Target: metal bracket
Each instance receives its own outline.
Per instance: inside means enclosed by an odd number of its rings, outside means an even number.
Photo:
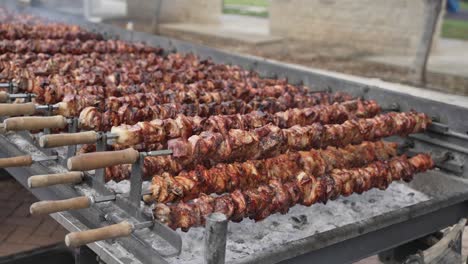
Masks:
[[[107,134],[102,132],[100,132],[99,135],[100,135],[98,140],[96,143],[96,151],[106,151],[107,149]],[[95,169],[95,178],[94,180],[104,184],[105,180],[105,168]]]
[[[383,105],[382,108],[382,112],[397,112],[401,111],[400,105],[398,103],[394,102],[392,103],[391,103],[384,107]]]
[[[69,121],[68,128],[68,132],[71,133],[76,133],[78,128],[78,119],[74,117],[74,118],[67,120]],[[67,148],[67,155],[65,161],[72,157],[76,155],[77,147],[77,145],[69,145]]]
[[[143,175],[144,161],[145,157],[152,156],[163,156],[172,154],[172,150],[157,150],[159,151],[141,152],[140,151],[140,155],[136,163],[132,164],[130,182],[131,186],[130,187],[130,192],[129,197],[130,203],[134,205],[136,208],[140,208],[142,193]]]
[[[136,163],[132,164],[130,182],[130,188],[129,199],[131,204],[138,208],[140,207],[142,191],[143,178],[143,174],[144,158],[146,157],[146,153],[140,153],[140,155]]]
[[[45,110],[46,116],[52,116],[53,114],[53,112],[56,107],[55,107],[52,105],[48,105],[44,106],[39,106],[35,109],[40,110]],[[47,134],[51,134],[51,132],[50,128],[44,128],[43,131],[43,133],[47,135]]]
[[[153,219],[149,219],[148,221],[138,222],[134,221],[134,219],[128,219],[118,215],[114,213],[109,213],[105,215],[105,219],[110,222],[115,223],[119,223],[125,220],[130,221],[134,227],[134,231],[131,235],[139,244],[147,248],[149,254],[154,254],[158,256],[166,257],[170,257],[179,255],[182,249],[182,240],[179,234],[174,231],[166,226],[157,221]],[[148,236],[151,232],[162,238],[168,245],[174,248],[174,250],[170,251],[165,250],[161,251],[158,250],[152,245],[151,240]]]

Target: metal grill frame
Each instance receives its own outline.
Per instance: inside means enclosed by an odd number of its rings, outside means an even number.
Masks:
[[[442,95],[413,88],[403,91],[397,90],[398,86],[378,81],[327,72],[269,60],[253,56],[233,54],[203,46],[145,33],[128,31],[110,25],[89,23],[80,18],[38,8],[16,6],[13,0],[10,7],[15,8],[19,11],[44,17],[53,20],[79,25],[89,30],[101,33],[109,38],[126,40],[131,42],[144,41],[149,45],[162,47],[166,52],[192,53],[202,58],[212,58],[216,63],[235,64],[254,71],[265,77],[287,78],[290,83],[307,85],[313,90],[344,91],[356,96],[375,100],[384,107],[390,107],[397,103],[401,111],[417,110],[426,113],[447,126],[432,130],[422,135],[410,136],[415,151],[432,151],[436,153],[450,151],[454,157],[452,161],[460,170],[457,174],[441,171],[426,173],[426,177],[418,177],[410,186],[431,196],[431,200],[371,218],[365,222],[355,223],[328,231],[284,246],[257,253],[241,261],[245,263],[276,263],[282,261],[289,263],[309,263],[314,261],[328,263],[342,263],[351,262],[396,246],[434,232],[450,225],[457,223],[459,219],[468,216],[468,171],[465,167],[468,163],[468,123],[464,122],[468,113],[468,99],[458,96]],[[105,263],[128,263],[127,253],[133,254],[135,258],[131,263],[141,263],[166,262],[157,254],[149,254],[148,250],[136,239],[129,237],[118,239],[124,248],[117,250],[110,243],[103,241],[88,245]],[[98,227],[106,222],[101,213],[94,208],[76,211],[53,214],[54,218],[70,231],[75,231]],[[79,195],[72,187],[63,185],[30,190],[40,200],[68,198]],[[30,168],[10,168],[6,170],[25,186],[29,176],[39,174],[47,174],[51,172],[45,165],[35,164]],[[0,157],[23,155],[22,150],[0,135]],[[398,237],[392,236],[398,232]]]

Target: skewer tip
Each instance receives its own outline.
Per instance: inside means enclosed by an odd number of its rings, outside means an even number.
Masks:
[[[70,158],[69,160],[68,158],[67,163],[67,169],[70,171],[74,170],[73,169],[73,163]]]
[[[66,235],[64,241],[65,239],[65,244],[67,247],[71,247],[72,246],[70,237],[68,236],[71,234],[68,234]]]
[[[27,181],[28,188],[30,188],[31,190],[32,186],[32,182],[30,176]]]
[[[47,143],[47,138],[45,137],[39,137],[39,145],[41,148],[45,148],[45,147]]]

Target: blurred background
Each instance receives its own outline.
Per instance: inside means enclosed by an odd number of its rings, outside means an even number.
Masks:
[[[245,53],[317,68],[414,85],[456,94],[468,94],[468,0],[412,0],[363,0],[359,1],[345,0],[183,0],[86,0],[82,1],[66,0],[36,0],[35,4],[46,6],[86,17],[90,21],[116,24],[133,30],[149,32],[236,52]]]

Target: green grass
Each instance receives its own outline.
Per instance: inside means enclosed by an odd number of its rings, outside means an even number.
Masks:
[[[468,1],[461,1],[460,4],[460,8],[463,10],[468,10]]]
[[[254,6],[267,7],[268,5],[268,0],[224,0],[224,4],[229,5],[239,5]]]
[[[452,38],[468,40],[468,21],[445,19],[445,20],[442,27],[442,36],[448,38]]]
[[[264,17],[268,17],[268,11],[256,12],[240,9],[242,8],[231,8],[227,6],[230,5],[247,6],[264,7],[268,7],[268,3],[269,4],[268,0],[224,0],[224,4],[223,13],[230,14],[242,15],[251,16]]]
[[[268,17],[269,15],[267,11],[263,12],[253,12],[236,9],[227,8],[223,8],[223,13],[228,14],[243,15],[247,16],[264,17]]]

